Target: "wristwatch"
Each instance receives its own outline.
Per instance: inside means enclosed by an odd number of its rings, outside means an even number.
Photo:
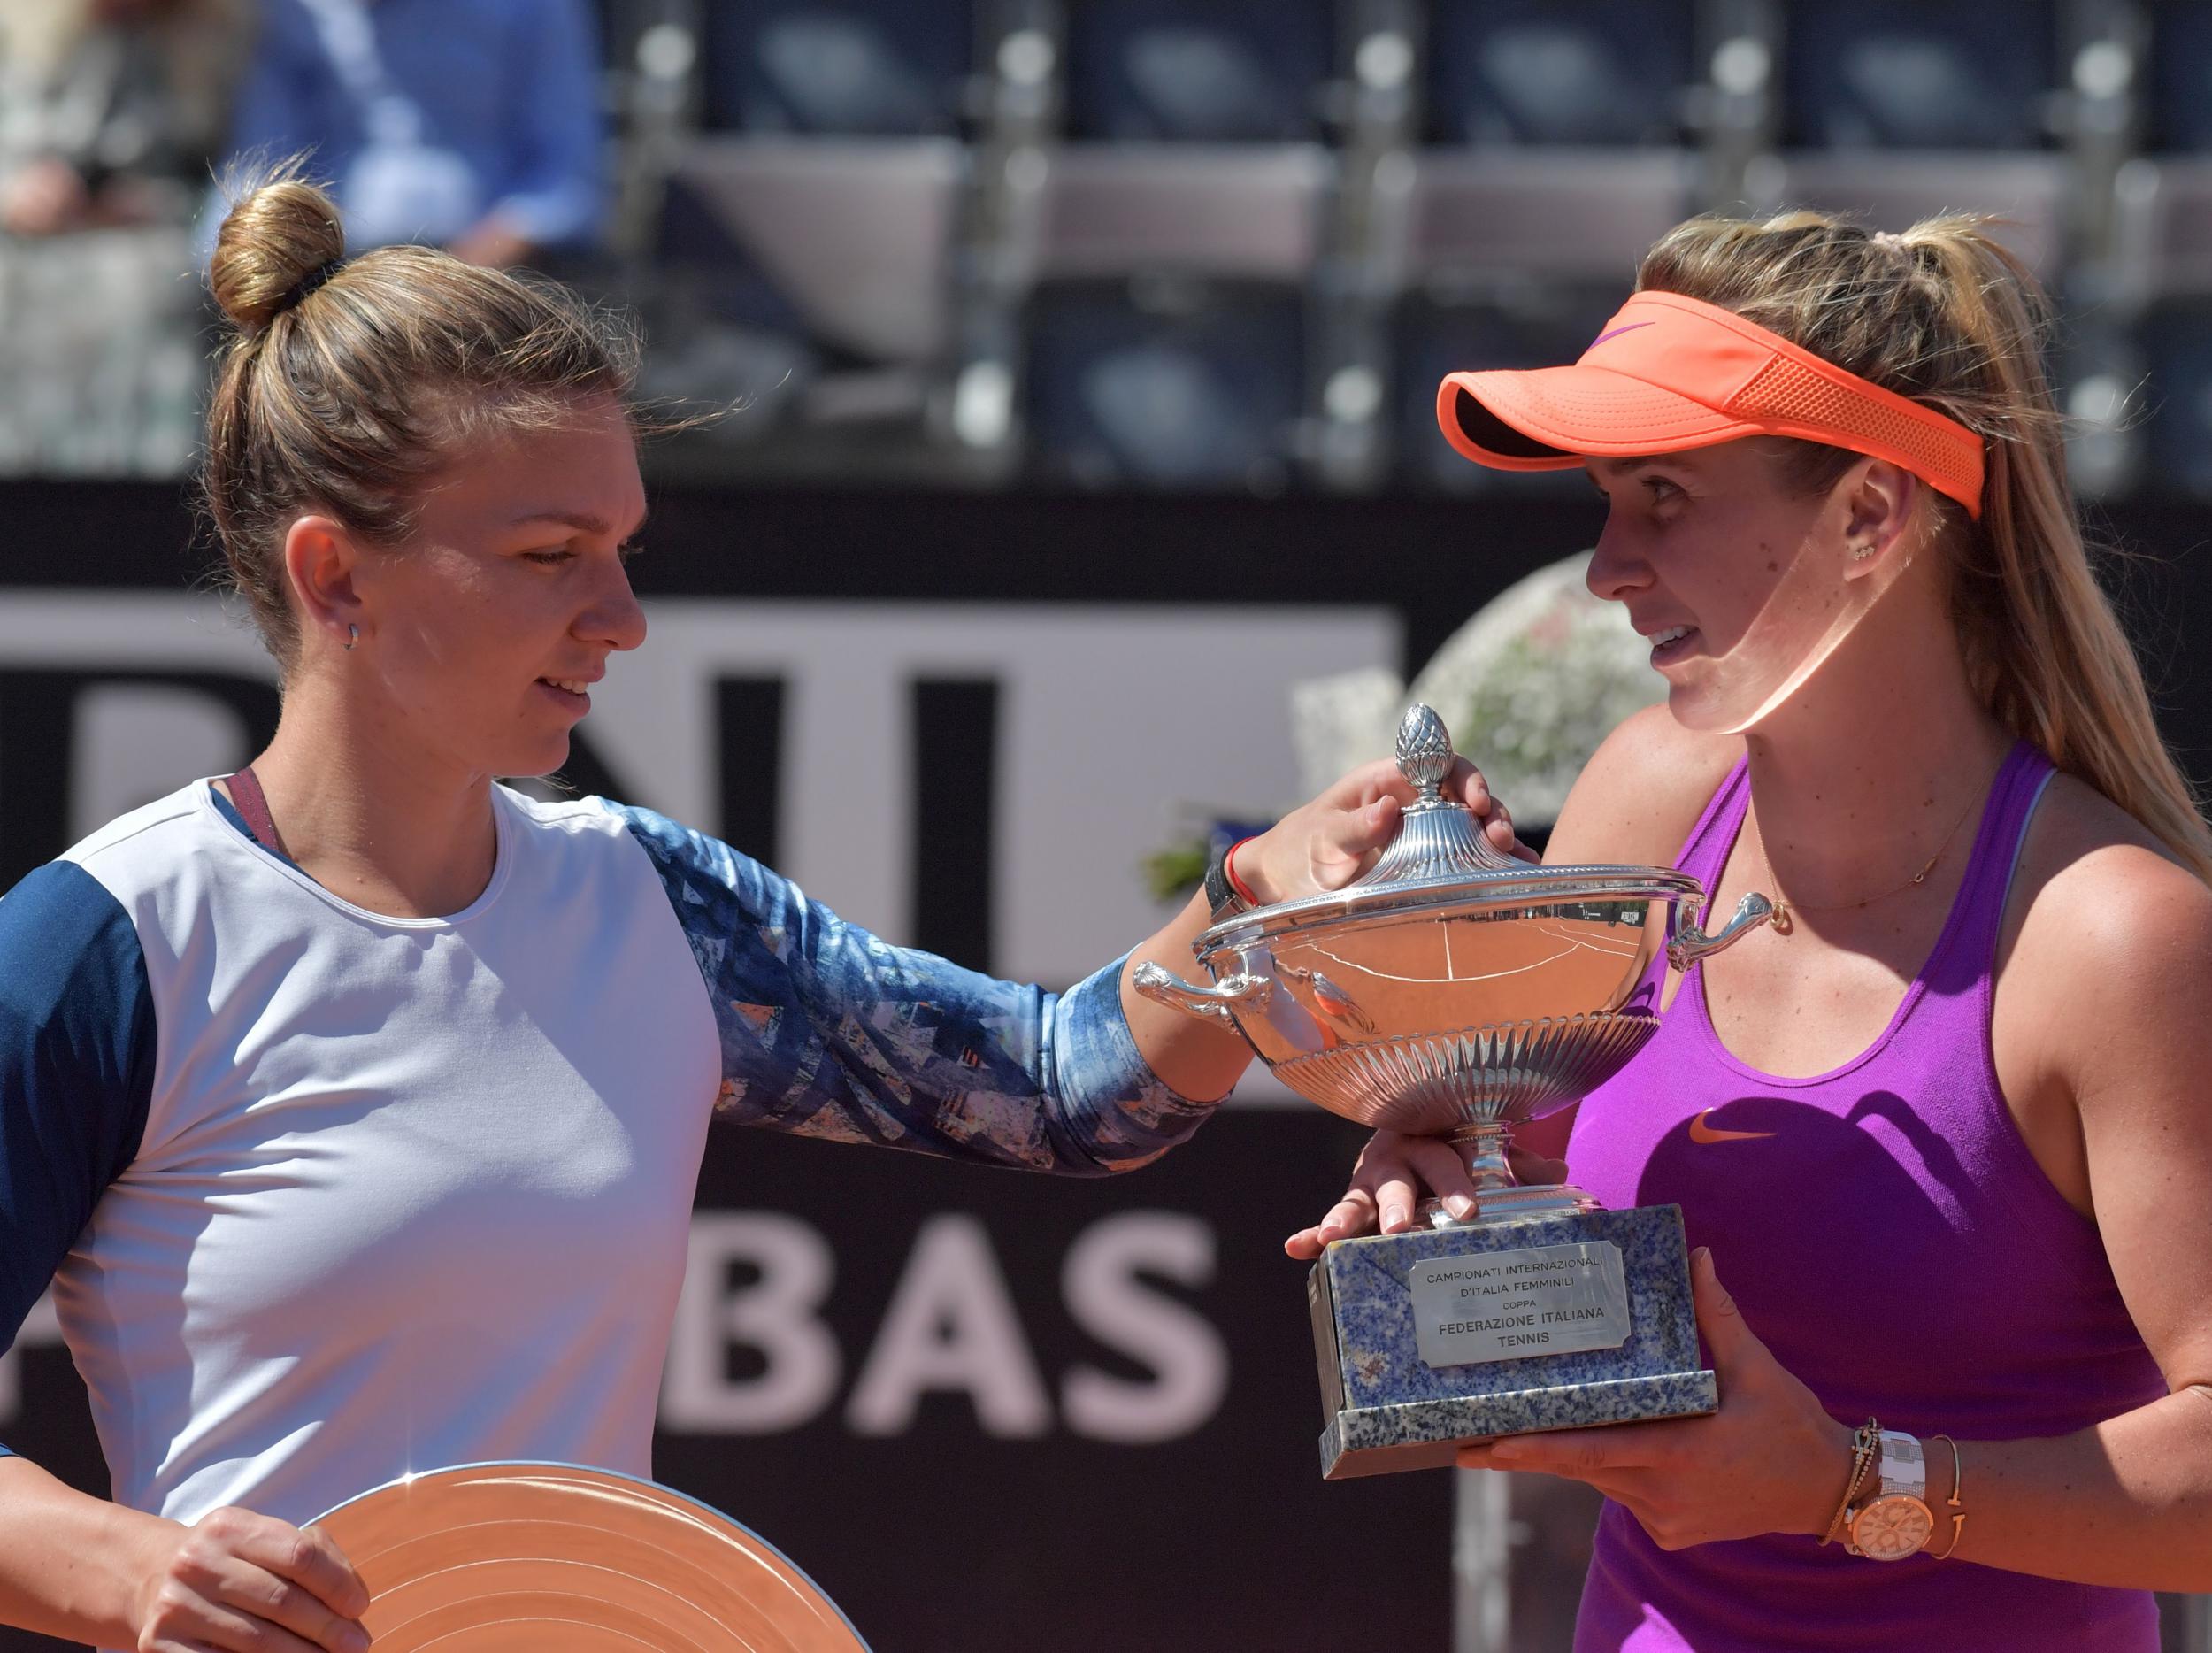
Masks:
[[[1851,1554],[1881,1561],[1896,1561],[1921,1551],[1933,1531],[1933,1517],[1925,1501],[1926,1478],[1924,1451],[1918,1439],[1901,1431],[1880,1431],[1879,1480],[1873,1495],[1847,1513],[1847,1549]]]
[[[1229,854],[1235,847],[1235,841],[1217,840],[1210,853],[1203,875],[1203,888],[1210,915],[1217,921],[1248,910],[1249,905],[1237,891],[1227,875],[1226,864]]]

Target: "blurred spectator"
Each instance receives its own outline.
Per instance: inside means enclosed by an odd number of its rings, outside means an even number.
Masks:
[[[594,22],[582,0],[265,0],[261,39],[238,104],[231,150],[243,159],[312,151],[311,172],[333,185],[354,248],[408,240],[438,243],[469,261],[494,266],[524,263],[541,252],[580,250],[595,240],[603,214],[603,133]]]
[[[189,221],[227,119],[233,67],[242,58],[249,0],[0,0],[0,473],[171,476],[183,471],[194,449],[203,370],[196,287],[189,280]]]
[[[43,236],[87,228],[181,220],[188,217],[224,127],[230,78],[244,35],[243,0],[9,0],[0,10],[0,227],[18,236]]]

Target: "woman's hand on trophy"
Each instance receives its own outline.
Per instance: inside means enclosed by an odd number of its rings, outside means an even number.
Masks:
[[[1394,1234],[1412,1226],[1416,1207],[1425,1193],[1436,1196],[1453,1216],[1464,1219],[1475,1211],[1475,1188],[1458,1149],[1444,1139],[1380,1130],[1371,1138],[1356,1161],[1348,1189],[1317,1224],[1294,1233],[1284,1242],[1287,1255],[1300,1260],[1313,1260],[1333,1242],[1370,1233]],[[1517,1178],[1525,1184],[1555,1184],[1566,1180],[1566,1164],[1514,1148],[1509,1149],[1509,1159]]]
[[[1396,834],[1401,808],[1415,800],[1416,791],[1393,762],[1380,761],[1353,770],[1312,801],[1282,819],[1274,827],[1237,847],[1233,865],[1238,878],[1262,905],[1342,888],[1365,871]],[[1464,803],[1484,824],[1489,842],[1502,852],[1531,858],[1517,843],[1508,808],[1493,799],[1481,773],[1463,758],[1457,758],[1440,791],[1445,798]]]
[[[1459,1449],[1458,1466],[1533,1472],[1582,1480],[1627,1508],[1655,1543],[1666,1549],[1773,1533],[1820,1535],[1827,1530],[1850,1474],[1853,1432],[1829,1416],[1811,1391],[1782,1366],[1748,1326],[1718,1280],[1709,1250],[1701,1247],[1693,1253],[1691,1274],[1697,1321],[1718,1380],[1720,1407],[1713,1416],[1516,1436]]]

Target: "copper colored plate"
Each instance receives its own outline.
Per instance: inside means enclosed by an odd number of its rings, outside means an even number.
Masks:
[[[827,1595],[772,1545],[716,1511],[658,1485],[603,1471],[554,1465],[502,1464],[450,1469],[409,1477],[343,1503],[315,1523],[337,1542],[369,1588],[373,1603],[362,1618],[378,1653],[406,1653],[435,1646],[439,1653],[867,1653],[866,1646]]]

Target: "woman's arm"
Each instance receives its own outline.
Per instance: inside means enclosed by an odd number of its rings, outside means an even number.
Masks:
[[[139,1591],[144,1569],[140,1557],[158,1519],[75,1491],[27,1460],[11,1456],[0,1459],[0,1623],[94,1646],[138,1647]]]
[[[106,1186],[135,1158],[150,1100],[156,1031],[142,953],[131,918],[96,880],[77,865],[58,861],[35,870],[0,899],[0,1343],[11,1339],[88,1222]],[[349,1653],[367,1644],[357,1626],[337,1616],[366,1609],[359,1582],[326,1539],[304,1539],[285,1525],[232,1510],[189,1528],[79,1493],[0,1446],[0,1622],[103,1645],[160,1650],[208,1648]]]
[[[1190,943],[1210,920],[1196,899],[1146,943],[1061,994],[991,978],[916,950],[897,948],[841,919],[791,883],[726,845],[650,811],[611,804],[657,870],[703,973],[722,1041],[722,1109],[738,1121],[835,1140],[869,1142],[1063,1174],[1105,1174],[1145,1165],[1194,1132],[1241,1072],[1250,1054],[1241,1037],[1210,1021],[1154,1006],[1125,986],[1132,961],[1149,956],[1183,972],[1191,968]],[[1236,865],[1257,896],[1271,901],[1349,879],[1394,829],[1398,801],[1412,791],[1386,765],[1356,773],[1240,852]],[[1479,780],[1463,770],[1455,781],[1463,794]]]
[[[1998,1442],[1959,1440],[1959,1475],[1943,1442],[1926,1439],[1927,1503],[1936,1521],[1927,1549],[1939,1557],[2082,1583],[2193,1593],[2212,1590],[2212,1390],[2199,1383],[2067,1437]],[[1850,1478],[1853,1433],[1773,1357],[1722,1288],[1710,1253],[1700,1247],[1691,1271],[1698,1323],[1720,1385],[1720,1411],[1707,1418],[1526,1435],[1460,1449],[1459,1465],[1546,1473],[1582,1480],[1627,1509],[1663,1549],[1775,1534],[1815,1537],[1827,1531]]]
[[[1100,1175],[1144,1164],[1190,1133],[1211,1108],[1173,1093],[1147,1069],[1119,1006],[1120,959],[1061,994],[984,976],[920,950],[896,947],[844,920],[787,880],[719,841],[646,810],[610,804],[654,865],[700,970],[719,1034],[723,1075],[718,1110],[736,1121],[833,1141],[873,1143],[1049,1172]]]
[[[365,1653],[371,1641],[357,1621],[370,1602],[360,1580],[328,1536],[238,1510],[217,1511],[190,1527],[80,1493],[20,1457],[0,1458],[0,1622],[96,1646],[135,1648],[145,1653]]]
[[[603,152],[605,136],[596,79],[599,53],[595,18],[581,0],[547,0],[547,4],[517,17],[508,37],[511,84],[518,89],[506,119],[510,148],[503,176],[487,181],[497,195],[481,221],[456,243],[456,254],[476,263],[469,255],[503,234],[518,243],[522,258],[537,250],[586,245],[595,239],[603,209]]]
[[[2171,1391],[2165,1397],[2068,1438],[1985,1446],[1987,1531],[1969,1521],[1966,1553],[1985,1564],[2071,1580],[2212,1592],[2212,893],[2100,797],[2062,812],[2055,789],[2051,839],[2040,857],[2058,864],[2031,904],[2001,976],[1993,1037],[2015,1107],[2046,1089],[2077,1126],[2086,1198],[2124,1305]]]
[[[1986,1566],[2085,1583],[2187,1592],[2212,1592],[2212,891],[2145,843],[2108,842],[2094,850],[2068,849],[2031,910],[2001,980],[1996,1034],[2008,1084],[2032,1093],[2047,1082],[2077,1119],[2093,1217],[2124,1302],[2170,1392],[2120,1415],[2060,1438],[1959,1442],[1962,1479],[1956,1557]],[[1821,1532],[1841,1496],[1849,1465],[1848,1429],[1775,1360],[1738,1314],[1702,1256],[1693,1273],[1701,1325],[1720,1379],[1722,1407],[1713,1418],[1522,1438],[1463,1452],[1463,1464],[1570,1475],[1621,1501],[1665,1548],[1761,1534]],[[1952,1539],[1953,1457],[1941,1442],[1924,1442],[1936,1553]],[[1947,1351],[1923,1351],[1933,1369]]]

